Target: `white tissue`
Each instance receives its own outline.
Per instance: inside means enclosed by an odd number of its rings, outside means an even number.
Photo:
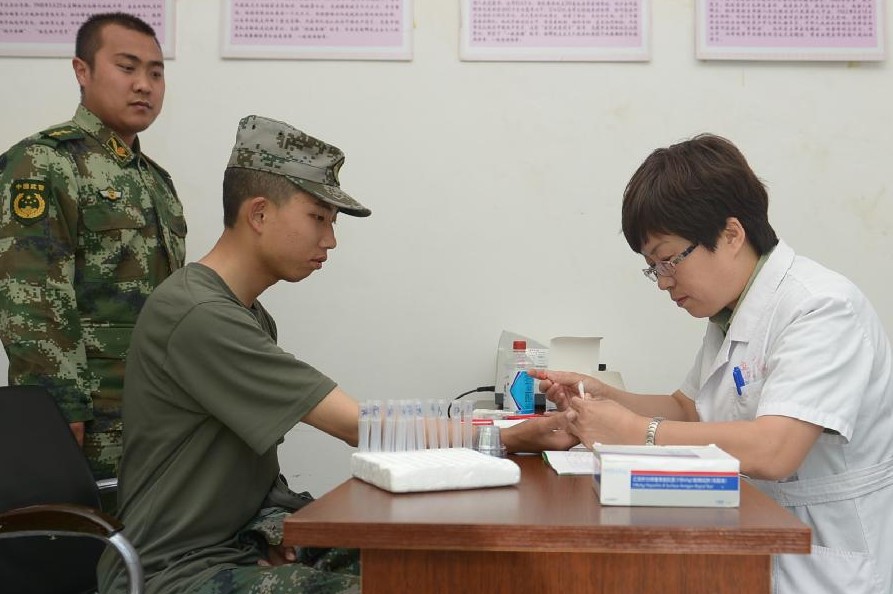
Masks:
[[[517,484],[520,478],[520,468],[513,461],[486,455],[467,448],[443,448],[401,452],[375,452],[353,453],[351,461],[351,471],[353,476],[391,492],[414,492],[448,490],[503,486]]]

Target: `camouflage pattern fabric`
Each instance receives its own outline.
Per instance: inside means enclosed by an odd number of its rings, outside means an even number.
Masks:
[[[359,594],[361,590],[359,577],[321,571],[298,563],[293,563],[274,567],[264,567],[258,566],[233,568],[219,572],[210,580],[196,591],[195,594]]]
[[[243,543],[258,545],[262,551],[266,551],[267,547],[282,545],[284,521],[294,510],[275,507],[261,509],[257,516],[250,521],[240,532],[238,536]],[[297,562],[321,571],[340,573],[351,575],[359,575],[359,551],[355,549],[300,547],[296,548]]]
[[[359,553],[358,549],[324,548],[297,548],[297,562],[275,567],[247,566],[222,570],[197,590],[197,594],[336,594],[360,592],[360,575]],[[262,550],[282,543],[283,520],[292,512],[284,508],[265,508],[240,532],[239,537],[246,545],[250,541],[261,546]]]
[[[257,535],[257,540],[263,545],[277,546],[281,544],[283,539],[283,530],[285,518],[292,513],[290,510],[272,507],[261,509],[257,516],[250,521],[240,533],[240,538],[253,538]]]
[[[9,384],[38,384],[50,390],[68,422],[86,421],[85,451],[97,479],[115,477],[121,452],[121,398],[126,354],[135,320],[147,296],[160,282],[184,264],[186,226],[181,205],[168,174],[139,151],[138,140],[130,147],[81,105],[71,121],[22,140],[0,157],[0,336],[9,359]]]
[[[346,157],[340,149],[305,133],[284,122],[250,114],[240,120],[233,150],[226,168],[237,168],[252,169],[284,176],[308,193],[338,208],[339,212],[358,217],[370,216],[371,211],[341,189],[338,174]]]

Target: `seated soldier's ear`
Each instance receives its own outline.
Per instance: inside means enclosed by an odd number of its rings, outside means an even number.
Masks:
[[[261,196],[253,197],[242,207],[246,209],[247,215],[247,221],[249,225],[254,226],[262,224],[265,220],[265,213],[267,205],[267,200]]]

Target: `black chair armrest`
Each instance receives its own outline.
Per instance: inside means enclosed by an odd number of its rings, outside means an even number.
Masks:
[[[43,504],[14,509],[0,514],[0,534],[16,532],[67,532],[90,535],[107,539],[124,528],[123,524],[116,518],[93,508],[68,504]]]
[[[144,584],[144,576],[137,551],[121,532],[123,525],[120,520],[99,510],[79,505],[65,504],[45,504],[18,508],[0,513],[0,538],[8,538],[18,536],[52,536],[56,535],[88,537],[98,538],[114,547],[123,560],[127,573],[130,594],[139,594],[143,592]]]

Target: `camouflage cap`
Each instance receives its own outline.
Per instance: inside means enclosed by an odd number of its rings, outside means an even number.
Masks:
[[[371,215],[371,211],[340,189],[338,173],[346,158],[341,150],[309,135],[283,122],[251,114],[240,120],[235,143],[227,168],[246,168],[282,175],[308,193],[333,206],[348,215],[363,217]]]

